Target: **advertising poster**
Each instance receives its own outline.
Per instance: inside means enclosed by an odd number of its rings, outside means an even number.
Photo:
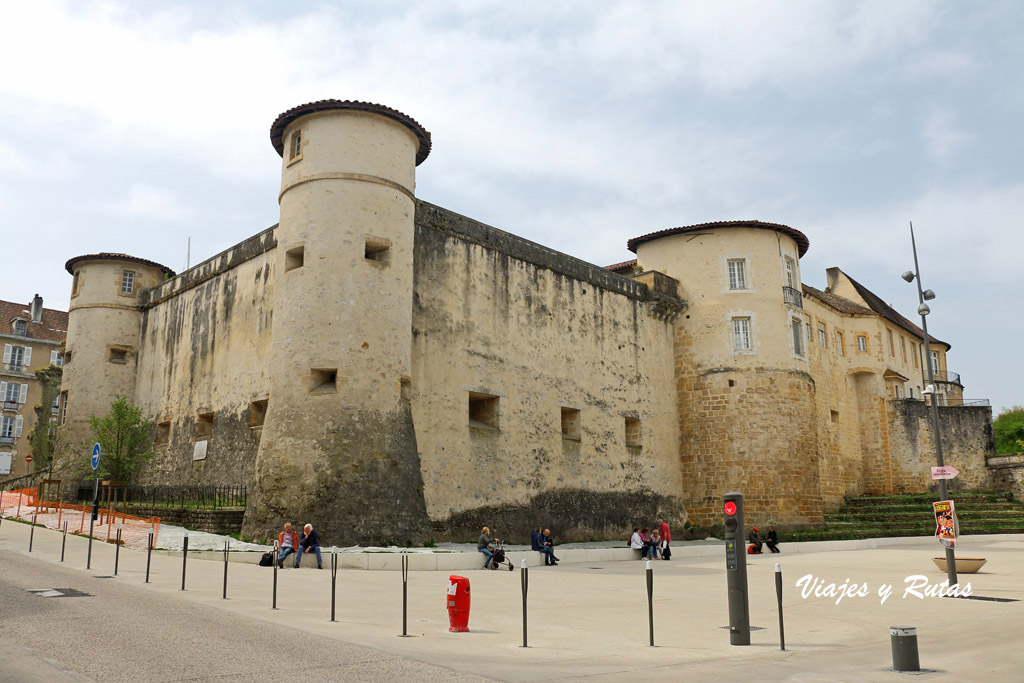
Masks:
[[[957,537],[959,533],[958,523],[955,512],[953,500],[939,501],[933,503],[934,513],[936,521],[936,530],[935,534],[941,544],[947,548],[955,548]]]

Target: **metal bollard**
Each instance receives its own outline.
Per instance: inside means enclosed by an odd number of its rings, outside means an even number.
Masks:
[[[780,563],[775,563],[775,579],[778,604],[780,639],[780,649],[785,651],[785,646],[783,614],[782,595],[782,572]]]
[[[145,582],[149,583],[150,570],[151,558],[151,552],[153,547],[154,539],[154,534],[152,528],[148,535],[147,556],[146,575]]]
[[[119,552],[121,544],[122,532],[122,525],[118,523],[116,530],[116,537],[115,558],[114,575],[117,576],[118,572],[119,556]]]
[[[65,521],[63,524],[63,534],[62,541],[61,558],[60,562],[64,562],[65,555],[66,539],[68,528],[68,522]]]
[[[184,533],[183,546],[183,553],[182,576],[181,590],[185,592],[186,566],[187,562],[188,544],[188,532],[187,529]]]
[[[331,574],[332,578],[331,599],[331,622],[335,621],[336,589],[336,580],[338,568],[337,554],[334,550],[331,555]]]
[[[37,509],[35,512],[34,510],[31,526],[29,547],[28,551],[32,553],[34,534],[34,530],[36,525],[37,513]]]
[[[230,540],[225,540],[224,553],[224,569],[223,584],[222,599],[226,599],[228,572],[229,548]]]
[[[892,626],[890,630],[893,671],[920,671],[919,657],[917,640],[916,627],[908,626]]]
[[[278,542],[274,541],[273,544],[273,601],[270,605],[270,609],[274,609],[278,608]]]
[[[523,606],[523,643],[522,647],[528,647],[527,638],[527,605],[528,583],[528,571],[527,562],[524,558],[521,562],[521,583]]]
[[[647,588],[649,608],[649,620],[650,642],[651,647],[655,647],[654,634],[653,607],[653,572],[651,560],[646,560],[646,568]]]
[[[402,561],[401,565],[403,589],[403,605],[402,628],[402,637],[408,637],[407,630],[407,595],[409,558],[407,553],[402,553]]]

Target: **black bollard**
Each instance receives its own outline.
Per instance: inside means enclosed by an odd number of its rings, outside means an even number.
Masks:
[[[331,622],[335,621],[336,589],[336,580],[338,568],[337,556],[336,552],[331,552],[331,559],[332,582],[331,595]]]
[[[222,599],[227,599],[226,597],[228,573],[229,547],[230,541],[225,539],[224,556],[224,569],[223,584]]]
[[[526,560],[521,560],[521,583],[523,610],[523,648],[528,647],[527,638],[527,605],[528,583],[528,569]]]
[[[782,572],[780,563],[775,563],[775,580],[778,604],[780,639],[780,649],[785,651],[784,623],[783,618],[782,591]]]
[[[278,542],[274,541],[273,544],[273,601],[270,605],[270,609],[274,609],[278,608]]]
[[[653,604],[653,571],[651,561],[647,559],[646,566],[647,589],[649,608],[649,621],[650,643],[651,648],[655,646],[654,637]]]
[[[32,552],[34,535],[34,531],[36,523],[37,515],[37,510],[35,510],[33,514],[30,533],[30,540],[28,552]]]
[[[183,545],[183,554],[182,577],[181,590],[185,592],[186,566],[187,562],[188,544],[188,531],[186,530],[184,534]]]
[[[119,556],[119,550],[121,545],[122,531],[122,525],[118,523],[116,531],[115,563],[114,571],[114,575],[117,576],[118,572]]]
[[[153,547],[154,539],[154,534],[152,528],[149,532],[148,537],[147,556],[146,575],[145,582],[149,583],[150,568],[151,558],[151,552]]]
[[[906,671],[911,672],[921,671],[920,667],[916,628],[912,626],[892,626],[890,630],[893,671],[902,672]]]
[[[62,549],[61,552],[61,562],[64,562],[67,532],[68,528],[68,522],[65,521],[63,525]]]
[[[407,637],[407,595],[408,573],[408,567],[409,559],[407,553],[403,553],[401,566],[402,570],[403,594],[403,608],[402,631],[402,637]]]

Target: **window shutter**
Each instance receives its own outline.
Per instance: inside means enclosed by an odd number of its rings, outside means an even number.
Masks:
[[[24,367],[26,371],[27,371],[31,364],[32,347],[28,346],[29,347],[24,347]]]
[[[0,381],[0,401],[6,400],[7,383]]]
[[[15,430],[14,437],[20,437],[22,433],[24,417],[20,415],[15,419]]]
[[[2,363],[6,364],[10,362],[12,351],[12,345],[6,343],[4,346],[3,358]]]
[[[23,404],[27,402],[27,394],[29,385],[27,384],[21,384],[20,392],[19,397],[19,403]]]

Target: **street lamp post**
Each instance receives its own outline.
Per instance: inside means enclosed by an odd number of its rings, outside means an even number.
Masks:
[[[923,290],[921,280],[912,223],[911,221],[910,228],[915,270],[903,273],[902,278],[909,283],[916,280],[919,299],[918,313],[920,314],[923,332],[925,356],[923,360],[927,368],[927,383],[926,392],[931,394],[931,412],[937,463],[939,467],[944,467],[941,439],[939,418],[937,404],[938,399],[934,381],[934,371],[931,360],[930,345],[926,317],[930,312],[930,308],[924,301],[935,299],[935,294],[931,289]],[[948,583],[952,586],[958,583],[955,560],[955,550],[951,547],[945,547]],[[948,500],[948,493],[945,479],[938,479],[940,500]]]

